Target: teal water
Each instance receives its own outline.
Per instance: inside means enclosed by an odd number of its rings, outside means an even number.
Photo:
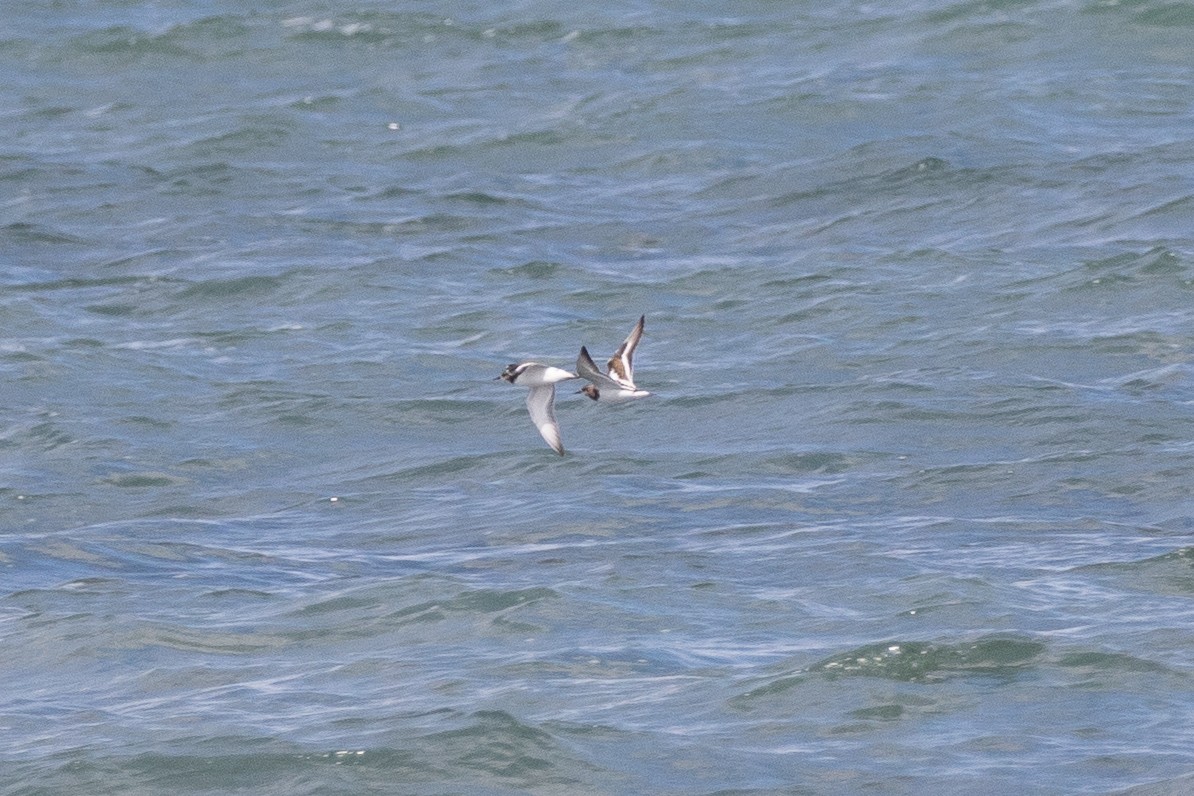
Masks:
[[[0,569],[0,794],[303,793],[1183,794],[1194,776],[1194,466],[1193,11],[1168,2],[922,2],[896,8],[861,4],[455,3],[12,2],[0,19]],[[652,398],[607,408],[562,388],[556,406],[569,456],[556,457],[533,430],[520,391],[493,379],[508,362],[533,359],[568,367],[581,345],[606,358],[642,312],[648,319],[636,376]]]

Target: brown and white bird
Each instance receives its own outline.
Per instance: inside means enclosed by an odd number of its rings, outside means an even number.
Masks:
[[[614,403],[635,399],[651,395],[648,391],[637,388],[633,376],[633,355],[642,337],[646,316],[641,316],[630,333],[608,362],[607,373],[602,373],[591,357],[586,347],[582,346],[577,363],[577,373],[592,383],[579,390],[595,401]]]

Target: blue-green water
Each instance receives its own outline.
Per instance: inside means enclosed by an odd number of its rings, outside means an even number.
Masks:
[[[0,12],[0,708],[0,793],[839,794],[1182,794],[1194,784],[1194,10],[1169,2],[619,3],[23,2]],[[654,397],[609,408],[562,388],[556,406],[569,456],[555,457],[529,423],[522,390],[493,379],[508,362],[532,359],[569,367],[582,343],[606,358],[642,312],[648,317],[636,379]]]

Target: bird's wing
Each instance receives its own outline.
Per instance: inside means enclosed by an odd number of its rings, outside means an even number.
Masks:
[[[602,373],[592,359],[586,347],[582,346],[577,362],[577,373],[582,377],[591,382],[600,389],[621,389],[626,386],[608,375]]]
[[[526,404],[531,418],[544,440],[560,455],[564,454],[560,429],[554,413],[554,403],[555,391],[554,384],[529,388]]]
[[[645,315],[640,317],[628,336],[608,362],[609,375],[614,378],[623,382],[633,388],[634,383],[633,376],[633,354],[642,337],[645,321]]]

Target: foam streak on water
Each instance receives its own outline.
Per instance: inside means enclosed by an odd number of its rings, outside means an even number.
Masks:
[[[159,3],[11,4],[0,37],[0,579],[0,795],[186,793],[900,793],[1181,794],[1190,789],[1194,598],[1193,169],[1189,9],[1161,2],[917,2],[898,9],[850,4],[586,4],[238,3],[173,0]],[[556,407],[569,456],[555,457],[528,422],[521,391],[493,379],[508,362],[532,359],[570,367],[581,344],[608,358],[641,312],[648,320],[635,368],[651,399],[608,408],[561,388]]]

